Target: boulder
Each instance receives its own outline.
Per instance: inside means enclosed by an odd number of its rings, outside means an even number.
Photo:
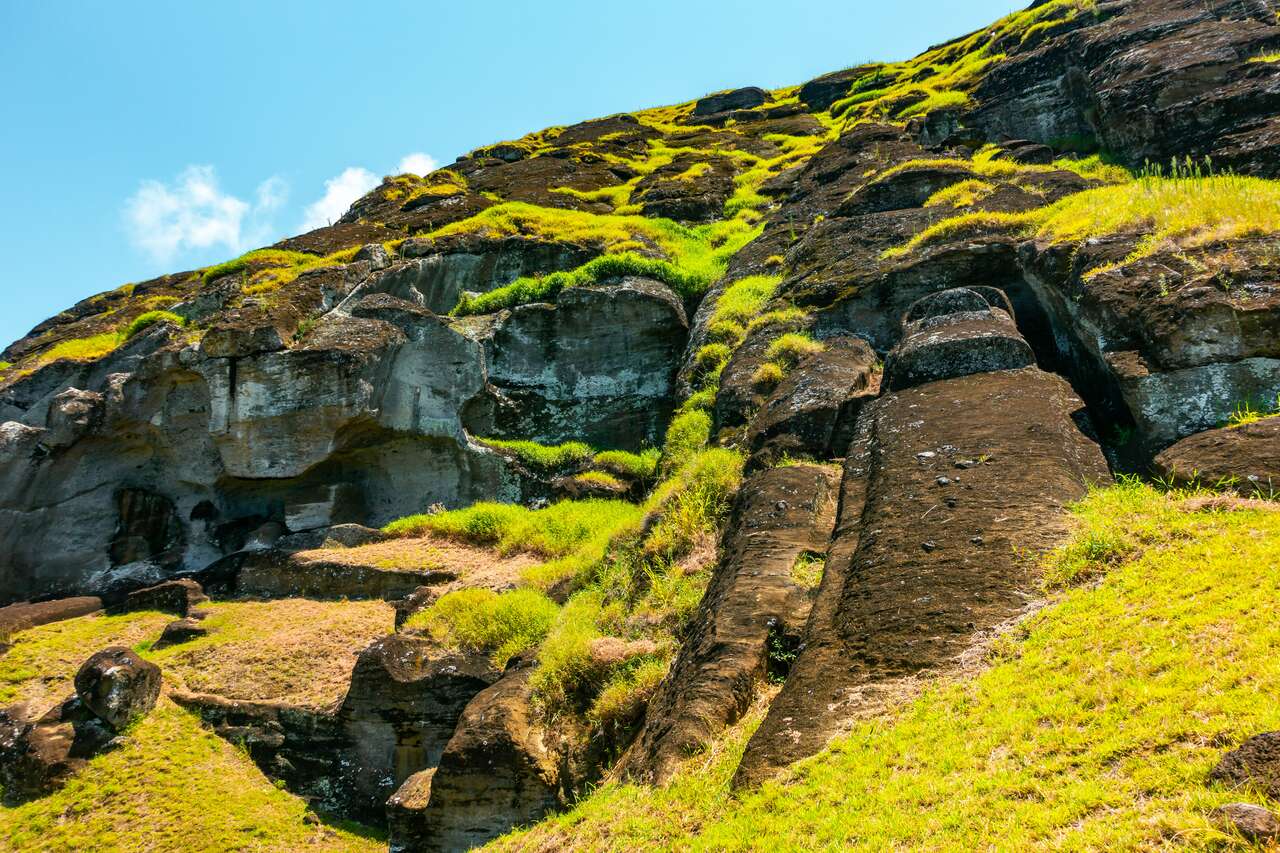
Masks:
[[[1246,496],[1261,495],[1268,498],[1280,489],[1280,415],[1240,426],[1214,429],[1186,437],[1157,455],[1154,464],[1157,474],[1180,485],[1196,484],[1213,488],[1228,488]]]
[[[979,290],[965,288],[941,292],[925,297],[910,308],[904,320],[904,337],[886,358],[884,384],[888,390],[895,391],[925,383],[998,370],[1012,370],[1035,365],[1035,356],[1030,346],[1019,332],[1006,299],[1000,294],[1003,304],[992,305]]]
[[[1229,803],[1215,809],[1212,816],[1218,825],[1228,832],[1236,832],[1255,843],[1262,844],[1280,841],[1280,816],[1265,808],[1254,804],[1240,803]]]
[[[161,685],[161,671],[156,665],[142,659],[130,649],[117,646],[98,651],[82,664],[75,676],[74,683],[76,694],[87,709],[103,720],[116,731],[120,731],[150,712],[159,697]]]
[[[208,635],[209,630],[194,618],[184,618],[167,624],[163,630],[160,637],[155,643],[153,648],[158,649],[185,643]]]
[[[208,331],[201,340],[201,353],[210,358],[240,358],[265,353],[275,352],[285,349],[285,335],[273,323],[243,326],[239,325],[216,326]]]
[[[761,106],[768,100],[768,93],[763,89],[756,87],[745,87],[711,95],[698,100],[694,105],[693,114],[696,117],[708,116],[731,110],[750,109]]]
[[[17,706],[0,711],[0,787],[5,805],[11,806],[52,793],[64,785],[69,778],[84,768],[92,758],[112,746],[116,740],[116,731],[93,713],[76,697],[72,697],[34,721],[24,718],[25,708]]]
[[[392,822],[391,849],[405,853],[465,850],[480,846],[515,827],[537,821],[560,804],[558,758],[546,745],[549,738],[534,719],[530,702],[529,665],[515,665],[497,683],[477,695],[466,708],[433,773],[416,775],[392,799]]]
[[[354,257],[355,262],[364,261],[369,263],[372,269],[379,270],[386,268],[390,262],[388,254],[384,246],[380,243],[368,243],[361,247]]]
[[[1209,774],[1209,781],[1233,787],[1254,787],[1271,799],[1280,800],[1280,731],[1263,733],[1250,738],[1235,749],[1225,754]]]
[[[785,645],[784,636],[798,641],[811,606],[811,591],[793,578],[793,567],[804,552],[824,550],[834,521],[837,484],[834,473],[819,467],[802,465],[768,469],[750,477],[739,491],[723,554],[670,672],[650,701],[639,733],[620,765],[620,772],[633,779],[659,785],[669,780],[682,760],[710,745],[747,710],[769,668],[770,643]]]
[[[123,607],[124,612],[147,611],[158,611],[187,617],[196,606],[207,601],[200,584],[193,580],[184,578],[166,582],[129,593],[126,598]]]
[[[921,385],[886,395],[864,407],[845,467],[840,509],[822,583],[803,635],[803,645],[783,688],[747,746],[734,784],[754,784],[795,760],[816,753],[881,684],[946,666],[982,632],[1017,614],[1036,594],[1036,577],[1026,554],[1046,551],[1068,535],[1067,505],[1083,496],[1089,483],[1110,479],[1101,451],[1076,425],[1084,406],[1062,378],[1030,368],[972,375]]]

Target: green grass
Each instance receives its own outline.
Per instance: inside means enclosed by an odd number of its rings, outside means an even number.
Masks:
[[[583,464],[593,458],[594,452],[592,448],[582,442],[569,442],[555,446],[543,445],[532,441],[520,440],[477,439],[483,444],[512,454],[531,468],[545,472],[552,472]]]
[[[1198,247],[1213,242],[1280,233],[1280,181],[1232,175],[1184,175],[1168,176],[1149,175],[1125,184],[1095,188],[1077,193],[1045,207],[1023,213],[974,212],[950,218],[928,227],[904,246],[884,252],[885,259],[899,257],[926,245],[998,229],[1065,244],[1129,233],[1135,234],[1135,247],[1124,263],[1140,260],[1163,248],[1182,249]],[[1085,274],[1090,277],[1104,270],[1096,269]]]
[[[626,485],[614,475],[601,471],[587,471],[573,477],[574,482],[587,486],[596,486],[614,490],[622,491],[626,490]]]
[[[542,207],[520,202],[508,202],[491,207],[468,219],[453,223],[426,235],[433,238],[459,234],[480,234],[492,237],[522,236],[599,246],[608,253],[575,270],[536,278],[524,278],[472,300],[464,299],[453,311],[459,315],[486,313],[519,304],[548,299],[566,287],[583,286],[608,277],[626,275],[643,275],[661,279],[685,296],[701,293],[725,272],[729,258],[762,230],[743,221],[733,220],[690,228],[666,219],[630,215],[602,214]],[[647,257],[656,252],[661,258]]]
[[[442,646],[488,653],[495,667],[503,668],[511,658],[537,646],[554,624],[559,607],[541,592],[530,589],[514,589],[499,594],[487,589],[465,589],[447,593],[428,608],[413,615],[405,622],[404,629],[424,631]]]
[[[1237,404],[1233,410],[1226,424],[1227,427],[1236,428],[1248,425],[1276,415],[1280,415],[1280,396],[1274,400],[1268,401],[1247,400]]]
[[[9,850],[58,852],[76,850],[112,853],[171,850],[211,853],[226,851],[385,851],[386,843],[355,827],[308,825],[305,801],[275,787],[242,751],[202,726],[197,717],[162,698],[155,710],[126,733],[122,747],[93,759],[89,767],[56,793],[13,808],[0,807],[0,847]]]
[[[308,270],[349,262],[359,250],[360,246],[352,246],[325,256],[320,256],[299,252],[275,249],[259,249],[248,252],[239,257],[207,268],[202,272],[202,281],[207,284],[223,276],[241,274],[243,292],[247,295],[256,295],[273,291],[293,281],[302,273]]]
[[[117,349],[122,342],[121,337],[117,332],[112,331],[82,338],[71,339],[60,342],[41,352],[26,363],[26,369],[31,370],[62,360],[81,362],[95,361],[106,356]]]
[[[956,208],[971,206],[997,190],[996,185],[977,179],[969,179],[949,186],[934,193],[925,203],[924,207],[946,206]]]
[[[489,502],[478,503],[464,509],[409,517],[391,523],[384,530],[394,535],[405,536],[438,535],[475,545],[494,546],[501,553],[527,552],[549,558],[568,556],[605,530],[611,530],[639,520],[640,509],[626,501],[590,499],[581,501],[562,501],[543,509],[533,510],[518,505]]]
[[[604,451],[596,454],[592,465],[604,471],[638,481],[647,482],[655,476],[661,453],[658,449],[647,449],[638,454],[620,450]]]
[[[1250,849],[1212,826],[1208,815],[1218,804],[1245,799],[1269,805],[1255,793],[1207,787],[1204,777],[1226,748],[1256,733],[1280,728],[1280,705],[1268,699],[1280,692],[1280,624],[1269,617],[1280,591],[1280,511],[1191,512],[1179,505],[1184,495],[1128,483],[1093,493],[1075,509],[1080,526],[1070,545],[1046,559],[1051,574],[1061,575],[1060,562],[1076,563],[1082,542],[1099,535],[1135,543],[1118,555],[1103,547],[1087,575],[1097,583],[1058,588],[1047,607],[997,642],[983,672],[935,682],[874,718],[857,722],[828,749],[779,780],[735,798],[727,786],[759,712],[660,790],[608,782],[572,811],[494,843],[500,849],[662,850],[835,849],[1026,850]]]
[[[181,327],[186,326],[186,318],[165,310],[151,310],[140,315],[130,322],[121,335],[123,341],[128,341],[138,334],[154,325],[161,323],[169,323]]]
[[[1254,63],[1268,64],[1280,62],[1280,52],[1267,52],[1251,57],[1247,62]]]
[[[675,416],[669,426],[665,439],[660,470],[669,473],[678,469],[684,465],[709,442],[712,423],[711,418],[707,412],[698,409],[694,409]]]

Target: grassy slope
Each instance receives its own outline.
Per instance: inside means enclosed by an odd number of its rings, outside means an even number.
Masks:
[[[175,851],[290,851],[304,850],[382,851],[385,844],[339,829],[304,823],[304,801],[274,787],[244,753],[202,727],[196,717],[163,699],[154,711],[129,733],[125,747],[94,759],[90,767],[57,793],[12,809],[0,808],[0,849],[31,851]]]
[[[696,760],[664,791],[609,784],[573,811],[498,843],[508,848],[649,849],[1089,849],[1216,848],[1237,843],[1213,829],[1205,815],[1219,803],[1257,796],[1207,788],[1202,781],[1224,748],[1254,733],[1280,728],[1280,625],[1272,615],[1280,592],[1280,511],[1190,512],[1145,486],[1123,486],[1096,494],[1077,509],[1082,528],[1074,543],[1050,563],[1049,576],[1082,578],[1105,571],[1100,583],[1053,593],[1051,605],[998,644],[989,669],[971,680],[938,683],[887,716],[860,723],[830,749],[781,780],[735,800],[726,788],[751,725],[729,734],[718,754]]]
[[[127,734],[125,747],[102,756],[58,793],[11,809],[0,807],[0,850],[45,851],[205,851],[384,850],[386,846],[340,829],[303,824],[304,801],[276,788],[241,751],[202,727],[196,717],[162,698],[156,710]],[[145,650],[172,616],[145,612],[108,617],[91,616],[32,629],[16,635],[13,650],[0,657],[0,705],[27,700],[44,710],[72,693],[71,678],[90,652],[116,643]],[[147,655],[195,678],[202,658],[209,669],[204,679],[230,675],[200,651],[218,650],[238,664],[244,656],[241,641],[262,640],[287,621],[280,613],[260,613],[281,606],[283,602],[215,605],[209,623],[223,635]],[[382,612],[366,614],[367,603],[327,604],[332,613],[306,613],[339,628],[353,619],[363,623],[382,618]],[[269,616],[272,626],[255,617]]]

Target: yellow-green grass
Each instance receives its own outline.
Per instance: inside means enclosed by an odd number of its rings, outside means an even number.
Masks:
[[[1249,63],[1262,64],[1268,64],[1280,62],[1280,52],[1267,52],[1251,57],[1248,61]]]
[[[211,633],[189,642],[156,650],[144,643],[144,655],[161,667],[168,682],[190,692],[214,694],[232,699],[284,702],[323,710],[344,698],[358,654],[375,640],[394,630],[394,608],[382,601],[315,601],[304,599],[284,599],[270,601],[228,601],[203,606],[210,614],[201,624]]]
[[[242,751],[203,727],[195,715],[162,699],[154,710],[125,734],[123,747],[97,757],[60,791],[14,808],[0,807],[0,848],[16,851],[93,851],[99,853],[182,850],[197,853],[240,851],[383,851],[386,843],[357,828],[307,824],[304,800],[276,788]]]
[[[164,626],[175,617],[153,612],[137,612],[117,616],[89,615],[20,631],[10,641],[14,646],[0,657],[0,707],[17,703],[28,703],[33,710],[45,711],[59,703],[74,691],[72,681],[81,664],[96,651],[109,646],[122,645],[132,648],[140,647],[157,639]]]
[[[1035,33],[1041,33],[1095,7],[1095,0],[1051,0],[1034,8],[1012,14],[966,38],[930,50],[908,61],[869,67],[868,72],[853,82],[847,95],[832,105],[831,115],[853,121],[873,119],[903,122],[913,116],[944,108],[961,108],[970,104],[970,96],[985,72],[1006,57],[999,47],[1015,40],[1023,41]]]
[[[1230,175],[1191,177],[1148,176],[1127,183],[1086,190],[1039,209],[1021,213],[975,212],[946,219],[921,232],[904,246],[886,251],[885,258],[895,258],[932,243],[1000,230],[1060,243],[1080,243],[1089,239],[1131,233],[1136,236],[1134,248],[1123,264],[1147,257],[1164,247],[1187,249],[1218,241],[1270,235],[1280,232],[1280,182],[1267,179]],[[1092,270],[1086,275],[1094,275],[1103,270]]]
[[[241,274],[243,280],[242,289],[246,295],[257,295],[273,291],[293,281],[305,271],[350,262],[359,250],[360,246],[354,246],[323,256],[280,249],[261,249],[250,251],[239,257],[205,269],[202,275],[205,284],[226,275]]]
[[[763,230],[742,220],[730,220],[689,228],[666,219],[630,215],[602,214],[542,207],[520,202],[509,202],[489,208],[468,219],[444,227],[432,233],[431,237],[477,233],[492,236],[520,235],[567,242],[579,242],[602,247],[607,253],[574,270],[521,278],[508,285],[474,297],[464,296],[451,313],[460,316],[488,313],[514,306],[551,299],[566,287],[585,286],[608,278],[633,275],[663,280],[684,297],[698,295],[723,275],[730,257]]]
[[[658,850],[889,849],[1098,850],[1249,849],[1243,841],[1215,829],[1208,814],[1221,803],[1244,800],[1270,805],[1256,791],[1219,789],[1206,784],[1206,774],[1227,747],[1259,732],[1280,728],[1280,659],[1280,623],[1269,617],[1280,590],[1280,508],[1195,512],[1182,503],[1186,495],[1130,483],[1093,493],[1075,509],[1080,525],[1073,541],[1045,563],[1056,579],[1094,577],[1097,582],[1054,588],[1048,606],[997,642],[984,672],[939,681],[868,720],[857,722],[826,751],[758,790],[735,797],[727,786],[758,713],[706,755],[693,758],[669,786],[657,790],[608,782],[569,813],[494,843],[500,849]],[[1077,563],[1081,550],[1092,550],[1091,570],[1063,572],[1060,562]],[[1096,536],[1129,543],[1119,550],[1081,545]]]
[[[169,323],[180,327],[185,326],[187,321],[184,317],[165,310],[150,310],[140,315],[130,322],[120,334],[122,342],[127,341],[154,325],[162,323]]]
[[[418,536],[433,534],[476,545],[493,546],[502,554],[525,552],[549,558],[568,556],[604,533],[633,524],[639,519],[642,510],[633,504],[618,500],[589,499],[578,501],[562,501],[542,509],[532,510],[519,505],[490,502],[480,502],[464,509],[408,517],[387,525],[386,532],[401,536]]]
[[[616,491],[623,491],[627,487],[615,476],[607,472],[594,470],[578,474],[573,477],[574,482],[584,486],[593,487],[599,487]]]
[[[428,608],[413,615],[404,623],[404,630],[425,632],[442,646],[488,653],[495,667],[502,668],[511,658],[536,646],[541,642],[554,623],[559,609],[555,602],[537,590],[522,588],[499,593],[486,589],[462,589],[445,594]]]
[[[582,442],[568,442],[558,445],[545,445],[534,441],[489,439],[477,439],[484,445],[510,453],[530,467],[542,471],[554,471],[581,464],[593,458],[594,452],[592,448]]]
[[[996,191],[996,185],[977,179],[969,179],[949,186],[934,193],[925,203],[925,208],[940,206],[956,208],[971,206]]]
[[[41,352],[25,364],[26,370],[33,370],[61,360],[80,362],[95,361],[109,354],[118,348],[122,342],[119,332],[111,331],[82,338],[69,339],[58,343]]]
[[[1226,425],[1231,428],[1239,428],[1280,414],[1280,396],[1275,399],[1269,401],[1247,400],[1237,404],[1230,415]]]
[[[785,376],[806,357],[824,351],[825,345],[805,333],[790,332],[781,334],[770,343],[765,352],[766,361],[759,366],[753,375],[752,382],[758,386],[771,387],[780,383]]]
[[[661,454],[659,450],[651,448],[637,453],[615,450],[598,452],[593,459],[593,465],[600,470],[635,480],[646,481],[654,477]]]

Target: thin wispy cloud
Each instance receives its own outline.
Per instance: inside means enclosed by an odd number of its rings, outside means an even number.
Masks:
[[[181,252],[207,249],[220,246],[234,254],[264,239],[269,232],[271,215],[286,203],[288,192],[287,184],[278,177],[269,178],[257,187],[252,203],[221,191],[214,166],[208,165],[192,165],[183,170],[172,183],[149,180],[143,181],[136,193],[126,201],[124,214],[126,228],[133,244],[158,262],[169,262]]]

